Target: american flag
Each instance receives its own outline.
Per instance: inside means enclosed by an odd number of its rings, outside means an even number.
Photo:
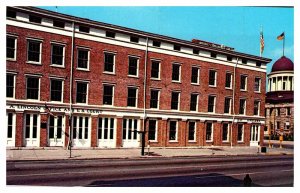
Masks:
[[[260,52],[261,56],[264,50],[264,40],[263,33],[261,30],[260,35]]]

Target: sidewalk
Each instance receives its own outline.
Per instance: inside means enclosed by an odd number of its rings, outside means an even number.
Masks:
[[[19,149],[6,149],[6,160],[40,160],[73,159],[82,159],[125,158],[137,158],[160,157],[199,156],[214,156],[245,155],[284,155],[282,154],[293,155],[295,150],[292,148],[274,148],[267,148],[267,153],[262,153],[260,147],[235,147],[213,146],[210,147],[184,148],[150,148],[148,156],[148,150],[149,149],[145,148],[145,156],[141,156],[141,148],[100,149],[72,149],[70,159],[70,151],[66,149],[62,148],[53,148],[25,149],[27,148]]]

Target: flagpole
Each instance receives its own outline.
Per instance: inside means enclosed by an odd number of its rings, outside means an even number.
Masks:
[[[282,33],[284,33],[283,42],[283,57],[284,55],[284,51],[285,39],[285,32]]]

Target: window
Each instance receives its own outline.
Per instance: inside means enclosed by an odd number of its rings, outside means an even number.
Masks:
[[[177,141],[177,121],[170,121],[169,128],[169,140],[172,141]]]
[[[193,49],[193,54],[199,55],[200,51],[197,49]]]
[[[260,113],[259,114],[260,110],[260,101],[256,100],[254,102],[254,115],[259,115]]]
[[[195,141],[195,136],[196,134],[195,129],[196,123],[194,122],[189,122],[188,139],[190,141]]]
[[[89,67],[89,50],[85,49],[80,49],[82,48],[78,49],[78,61],[77,68],[82,69],[88,69]]]
[[[246,109],[246,99],[240,99],[239,114],[244,115],[245,115],[246,111],[245,113]]]
[[[286,109],[286,115],[291,115],[291,109],[292,108],[288,107]]]
[[[13,98],[14,98],[15,92],[15,75],[11,74],[6,74],[6,97]]]
[[[180,76],[181,66],[178,64],[173,64],[172,67],[172,81],[180,82]]]
[[[137,134],[138,128],[138,120],[136,119],[123,119],[123,140],[137,140],[138,136],[138,132]]]
[[[255,80],[254,89],[255,92],[260,92],[260,90],[261,78],[257,78],[256,76]]]
[[[174,110],[179,110],[179,97],[180,93],[178,92],[172,92],[171,97],[171,109]]]
[[[280,108],[276,108],[276,116],[280,116]]]
[[[256,63],[257,68],[258,67],[260,67],[262,63],[258,61]]]
[[[27,77],[26,92],[26,98],[29,99],[39,100],[39,77]]]
[[[150,108],[158,109],[159,107],[159,90],[151,89],[151,95],[150,104]]]
[[[36,139],[37,137],[37,133],[38,131],[37,132],[38,123],[37,125],[38,119],[38,115],[36,114],[26,114],[25,117],[25,138],[28,139]]]
[[[225,97],[224,106],[224,114],[230,114],[231,110],[231,98],[227,97]]]
[[[232,56],[228,55],[227,56],[227,61],[232,61]]]
[[[192,95],[191,93],[190,106],[190,111],[197,111],[198,101],[198,94],[193,93]]]
[[[191,83],[198,84],[199,84],[199,68],[197,67],[192,67],[192,68]]]
[[[106,31],[106,37],[115,38],[115,33],[114,32]]]
[[[245,64],[247,64],[247,59],[242,59],[242,63]]]
[[[52,46],[51,59],[51,64],[53,65],[64,66],[64,55],[65,47],[63,45],[55,44],[50,45]]]
[[[79,26],[79,31],[82,32],[89,33],[90,32],[90,28],[85,26]]]
[[[113,98],[114,86],[112,85],[103,85],[103,105],[113,105]]]
[[[140,38],[136,37],[131,36],[130,39],[131,42],[139,43],[139,39]]]
[[[109,72],[114,73],[114,69],[116,68],[114,68],[115,60],[115,55],[111,53],[104,53],[104,70],[105,72]]]
[[[115,122],[114,118],[105,117],[101,117],[99,118],[98,119],[98,140],[103,140],[114,139],[114,128]]]
[[[54,19],[53,24],[54,27],[63,28],[65,27],[65,22],[56,20],[55,21]]]
[[[155,120],[150,119],[149,122],[149,127],[148,136],[148,140],[158,141],[157,140],[156,136],[157,126],[157,121]]]
[[[224,123],[223,125],[222,132],[222,141],[224,142],[228,142],[229,140],[229,124],[228,123]]]
[[[27,59],[28,62],[39,63],[41,63],[41,47],[42,43],[39,41],[32,40],[28,40],[27,49],[28,52]]]
[[[151,66],[151,78],[159,79],[160,77],[160,62],[156,61],[152,61]]]
[[[38,23],[40,24],[41,22],[41,17],[30,15],[29,18],[29,22]]]
[[[215,112],[215,102],[216,96],[208,96],[208,112]]]
[[[157,41],[153,41],[152,45],[155,47],[160,47],[161,46],[161,42]]]
[[[276,125],[277,130],[280,130],[280,121],[278,121],[277,120]]]
[[[6,17],[12,18],[16,18],[16,12],[11,10],[7,10],[6,15]]]
[[[216,76],[217,72],[214,70],[209,70],[209,86],[216,86]]]
[[[129,57],[129,64],[128,75],[134,76],[138,76],[138,60],[139,62],[138,58],[133,57]]]
[[[12,113],[7,113],[7,138],[10,139],[14,138],[13,134],[15,129],[14,126],[14,122],[15,122],[14,118],[14,114]]]
[[[245,75],[241,75],[240,89],[244,91],[248,90],[247,89],[247,76]]]
[[[209,122],[207,122],[206,125],[206,141],[211,142],[213,141],[213,123]]]
[[[76,89],[77,87],[76,98],[76,103],[87,103],[88,89],[88,83],[84,82],[77,82]]]
[[[6,38],[6,58],[9,59],[16,60],[16,39],[17,41],[16,37],[8,36]]]
[[[49,100],[53,101],[57,101],[62,102],[63,85],[63,81],[62,80],[52,79],[51,80],[51,99]]]
[[[242,142],[244,139],[244,125],[242,124],[238,124],[238,129],[237,140],[238,142]]]
[[[79,116],[74,116],[73,119],[73,139],[76,140],[80,139],[78,140],[88,139],[89,127],[89,117]],[[86,141],[84,141],[82,142],[86,143]]]
[[[128,86],[128,91],[127,106],[130,107],[136,107],[137,105],[137,88],[129,87]]]
[[[217,54],[213,52],[211,52],[211,56],[212,58],[216,58],[217,56]]]
[[[179,51],[181,50],[181,47],[178,45],[174,45],[173,49]]]
[[[226,72],[225,89],[226,88],[230,88],[231,90],[232,86],[232,74],[230,72]]]

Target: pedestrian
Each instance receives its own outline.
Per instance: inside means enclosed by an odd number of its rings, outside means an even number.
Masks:
[[[250,187],[252,182],[252,180],[249,175],[250,174],[246,174],[246,176],[244,178],[244,186],[246,187]]]

